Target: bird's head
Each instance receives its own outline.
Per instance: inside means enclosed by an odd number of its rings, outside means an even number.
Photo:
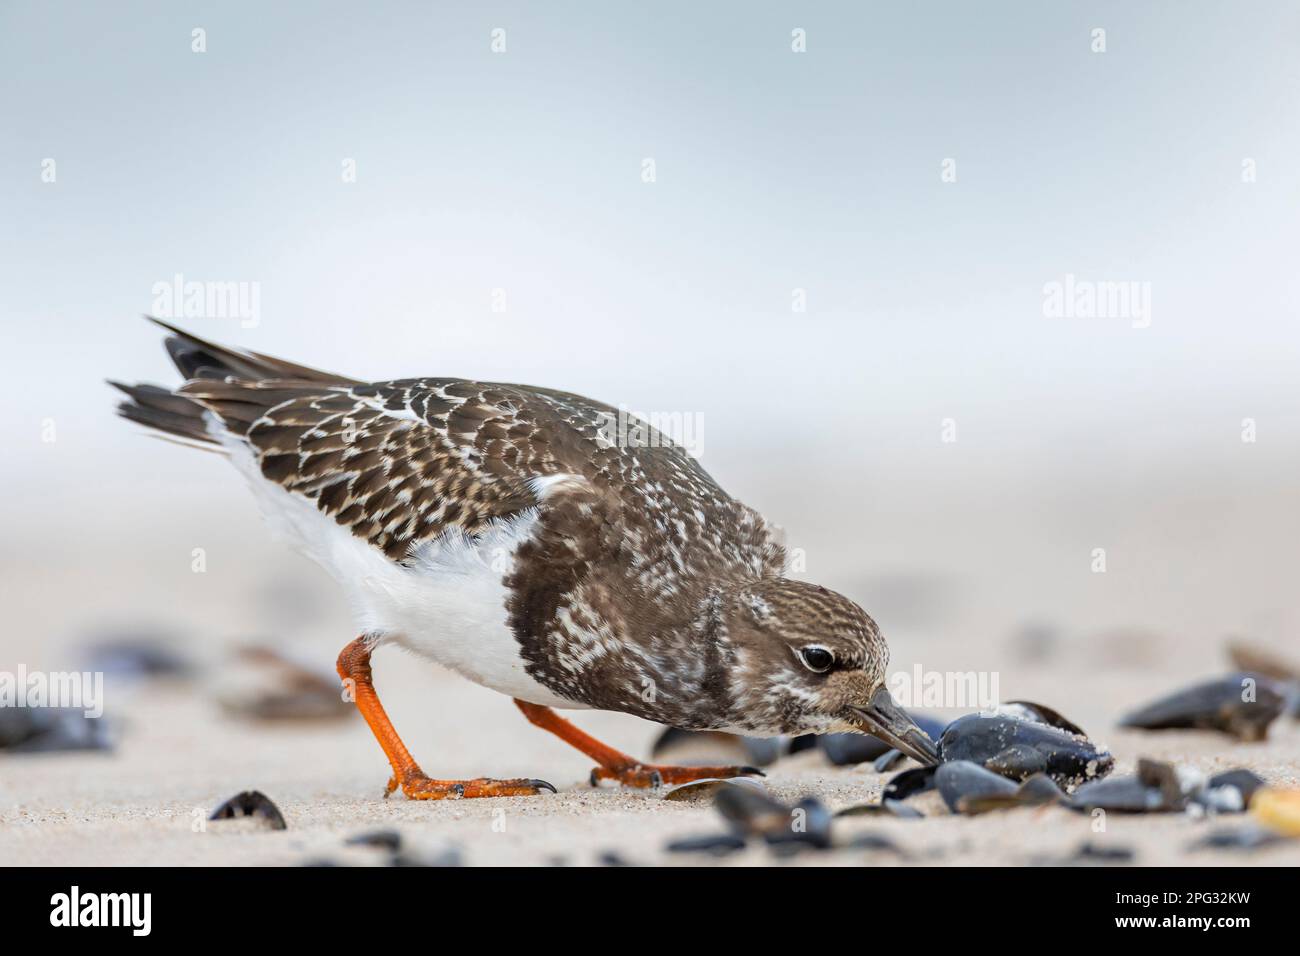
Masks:
[[[753,720],[753,725],[789,734],[857,731],[872,734],[926,765],[937,763],[936,745],[894,701],[885,686],[889,650],[875,622],[862,608],[842,595],[820,586],[784,578],[769,578],[735,588],[725,607],[726,631],[736,659],[734,691],[737,712]]]

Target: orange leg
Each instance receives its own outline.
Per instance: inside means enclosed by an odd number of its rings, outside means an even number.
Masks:
[[[496,780],[487,778],[460,781],[431,779],[425,775],[402,742],[382,706],[373,686],[370,662],[372,646],[363,635],[344,647],[337,661],[338,672],[352,692],[354,701],[385,753],[394,771],[385,791],[386,797],[399,787],[409,799],[454,799],[478,797],[534,795],[545,789],[555,793],[555,788],[545,781],[529,779]]]
[[[750,774],[763,776],[763,771],[753,767],[689,767],[642,764],[631,756],[616,750],[597,740],[557,714],[549,708],[515,699],[515,703],[531,723],[553,733],[598,763],[591,773],[591,782],[594,787],[600,780],[611,780],[634,787],[654,787],[664,784],[674,785],[709,778],[728,778]]]

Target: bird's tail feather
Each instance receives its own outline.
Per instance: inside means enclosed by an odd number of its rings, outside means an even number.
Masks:
[[[359,384],[356,380],[254,352],[218,345],[156,318],[145,317],[169,332],[165,345],[172,360],[190,387],[175,391],[149,384],[130,385],[110,380],[109,384],[123,392],[128,398],[117,405],[119,415],[168,435],[205,445],[220,445],[208,431],[205,413],[214,409],[224,420],[227,412],[242,421],[239,410],[245,407],[236,394],[264,382],[301,391],[303,386]],[[222,391],[222,382],[230,384],[231,395],[211,395],[212,390]],[[256,405],[263,407],[273,388],[259,395]],[[226,401],[220,409],[213,408],[213,399]],[[194,388],[199,381],[206,387]]]
[[[108,383],[128,396],[128,400],[119,402],[117,410],[121,416],[169,435],[208,444],[218,443],[207,431],[203,406],[192,400],[175,394],[163,388],[149,384],[129,385],[109,379]]]
[[[270,379],[338,385],[351,385],[360,384],[357,380],[279,359],[256,352],[237,349],[211,342],[156,318],[146,316],[147,319],[171,333],[164,342],[174,363],[187,380],[201,378],[232,378],[254,382]]]

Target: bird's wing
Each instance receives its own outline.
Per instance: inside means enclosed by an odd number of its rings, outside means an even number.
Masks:
[[[288,491],[312,500],[321,511],[398,562],[408,561],[415,547],[452,530],[474,535],[494,521],[515,516],[566,490],[595,493],[584,476],[567,473],[553,446],[582,440],[552,417],[549,403],[536,401],[526,389],[451,379],[427,379],[353,385],[324,385],[293,380],[244,381],[228,378],[190,380],[177,393],[202,405],[254,453],[263,476]]]

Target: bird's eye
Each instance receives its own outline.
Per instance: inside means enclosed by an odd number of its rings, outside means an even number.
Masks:
[[[834,662],[834,657],[831,651],[819,646],[811,646],[801,649],[800,655],[804,663],[810,670],[820,673],[829,670]]]

